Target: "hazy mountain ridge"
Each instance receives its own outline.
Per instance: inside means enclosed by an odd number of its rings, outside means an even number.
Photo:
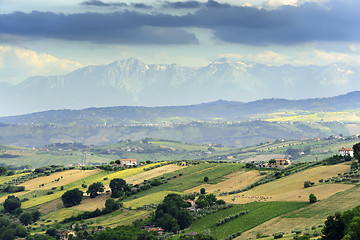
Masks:
[[[96,125],[100,124],[119,125],[123,125],[135,123],[156,123],[163,118],[163,122],[167,122],[166,118],[180,118],[179,122],[187,119],[190,120],[211,120],[215,119],[233,121],[243,121],[250,120],[255,115],[263,113],[269,113],[281,110],[287,110],[328,111],[339,111],[360,108],[360,91],[334,97],[298,100],[274,99],[265,99],[247,103],[232,101],[219,100],[215,102],[194,105],[180,106],[154,107],[142,107],[124,106],[100,108],[91,108],[80,110],[54,110],[24,115],[5,117],[0,117],[0,123],[15,124],[46,124],[79,125]]]
[[[147,64],[133,58],[116,61],[108,65],[91,66],[83,67],[63,76],[39,77],[32,77],[13,87],[0,87],[4,90],[0,97],[1,101],[11,103],[11,106],[0,106],[0,112],[7,112],[13,115],[23,112],[36,112],[51,109],[81,109],[91,107],[114,106],[165,106],[184,105],[215,101],[219,99],[224,99],[238,101],[252,101],[259,99],[277,97],[291,99],[298,99],[318,97],[317,93],[319,89],[324,93],[322,97],[333,96],[360,89],[360,72],[359,67],[355,66],[334,64],[326,66],[295,66],[291,65],[275,66],[237,62],[222,58],[213,62],[206,66],[197,68],[185,67],[174,64]]]

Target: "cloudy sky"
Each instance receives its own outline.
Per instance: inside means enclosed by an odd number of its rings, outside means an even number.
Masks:
[[[255,0],[201,1],[193,0],[187,1],[159,0],[152,1],[84,0],[0,0],[0,82],[16,84],[30,76],[39,75],[47,76],[67,73],[77,68],[91,64],[108,64],[113,61],[133,57],[137,58],[147,63],[175,63],[187,66],[204,66],[220,57],[227,57],[238,61],[255,62],[273,65],[291,64],[298,65],[323,65],[334,63],[360,64],[360,1],[356,0]]]

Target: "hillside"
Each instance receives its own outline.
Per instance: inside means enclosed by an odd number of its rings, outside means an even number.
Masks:
[[[0,145],[0,164],[11,165],[15,169],[24,166],[32,168],[42,167],[46,165],[73,165],[82,164],[99,165],[107,163],[111,161],[123,158],[137,159],[138,162],[153,161],[184,160],[219,161],[239,162],[266,161],[272,158],[279,158],[288,157],[295,161],[303,162],[312,161],[316,159],[321,160],[338,153],[338,149],[342,147],[352,147],[359,139],[353,136],[351,137],[338,138],[333,137],[326,139],[319,138],[296,140],[279,140],[266,142],[254,146],[242,147],[227,147],[217,144],[195,144],[177,141],[148,139],[136,141],[127,140],[119,142],[115,144],[98,147],[94,146],[87,146],[82,144],[64,143],[50,144],[46,146],[37,148],[17,148]]]
[[[8,182],[14,179],[22,179],[20,185],[25,187],[25,191],[14,193],[19,199],[26,199],[20,204],[26,213],[38,210],[42,214],[40,220],[29,225],[32,233],[39,233],[54,228],[63,231],[71,230],[81,234],[86,230],[90,233],[92,229],[114,228],[120,225],[130,225],[136,221],[135,227],[149,224],[147,219],[167,194],[174,193],[182,195],[197,192],[204,187],[208,194],[213,193],[217,199],[223,199],[229,206],[222,208],[211,207],[191,214],[194,218],[191,226],[178,234],[190,232],[204,233],[212,236],[216,239],[221,239],[240,234],[239,239],[253,238],[260,235],[269,236],[277,232],[283,232],[292,238],[295,230],[317,236],[321,233],[322,227],[327,216],[336,212],[350,209],[358,205],[359,187],[357,176],[357,171],[350,171],[350,162],[345,162],[335,165],[321,165],[321,162],[295,164],[287,170],[282,170],[280,175],[277,179],[273,177],[274,170],[268,169],[246,169],[244,164],[234,163],[210,163],[191,161],[185,162],[172,162],[152,163],[134,168],[114,171],[75,169],[59,169],[55,166],[44,168],[46,174],[41,175],[39,171],[31,180],[22,173],[14,174],[11,178],[0,176],[0,182],[4,185],[4,178]],[[95,210],[99,213],[101,209],[105,208],[105,201],[111,197],[108,191],[109,182],[115,178],[122,178],[139,190],[131,193],[124,199],[118,199],[123,205],[120,209],[81,220],[63,220],[67,218]],[[66,191],[76,188],[86,192],[88,186],[96,182],[103,182],[106,191],[91,199],[86,193],[80,205],[65,208],[60,198]],[[320,201],[313,204],[308,203],[308,193],[314,193]],[[180,149],[195,148],[183,144],[163,143]],[[303,183],[308,180],[313,181],[315,186],[305,189]],[[237,217],[218,225],[218,221],[237,214]],[[145,188],[139,187],[151,183],[156,180],[161,183]],[[7,193],[0,193],[1,201],[6,199]],[[69,225],[79,224],[79,228],[69,229]],[[272,180],[266,183],[260,183],[265,177]],[[164,235],[169,239],[173,236],[176,240],[179,235]],[[208,177],[209,181],[204,183],[204,177]],[[121,147],[125,144],[111,147]]]
[[[244,121],[256,118],[266,119],[270,114],[278,112],[310,111],[315,112],[338,112],[360,108],[360,92],[351,92],[347,94],[328,98],[305,99],[301,100],[273,99],[265,99],[247,103],[241,102],[220,100],[215,102],[206,103],[195,105],[156,107],[138,107],[126,106],[99,108],[91,108],[80,110],[54,110],[23,115],[7,117],[0,117],[0,123],[9,124],[38,124],[77,125],[89,126],[100,125],[119,125],[142,124],[178,123],[189,122],[194,120],[213,121]],[[340,119],[332,119],[332,121],[340,121]]]

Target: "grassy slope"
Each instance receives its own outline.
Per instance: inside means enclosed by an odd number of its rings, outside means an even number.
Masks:
[[[200,219],[195,221],[187,231],[190,232],[202,232],[208,229],[210,230],[212,235],[219,239],[222,239],[228,236],[240,231],[242,232],[254,227],[266,221],[283,214],[297,209],[302,208],[308,205],[308,203],[290,202],[269,202],[265,203],[256,202],[240,205],[236,205],[232,208],[222,210],[210,215],[208,215]],[[220,226],[216,226],[216,222],[220,219],[224,219],[226,217],[242,211],[245,211],[249,209],[249,213],[245,215],[233,220],[226,223]]]
[[[165,179],[170,178],[167,183],[150,189],[139,193],[136,196],[136,198],[140,198],[145,197],[151,194],[159,192],[168,191],[182,192],[188,189],[195,187],[204,183],[203,181],[205,176],[208,176],[211,181],[209,183],[216,183],[222,180],[223,176],[240,169],[242,165],[240,164],[213,164],[206,163],[202,164],[196,165],[175,171],[176,172],[168,173],[163,175]],[[134,199],[134,197],[130,197],[126,202]],[[180,173],[183,176],[179,176]],[[176,178],[173,177],[176,176]]]

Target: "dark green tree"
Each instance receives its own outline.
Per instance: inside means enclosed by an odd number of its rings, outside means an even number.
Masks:
[[[5,201],[3,205],[4,207],[4,211],[13,214],[11,213],[15,213],[17,209],[19,209],[21,207],[21,203],[19,199],[13,195],[9,196],[8,197]]]
[[[74,188],[76,189],[66,191],[62,196],[61,198],[65,207],[69,207],[74,206],[80,204],[83,199],[83,192],[81,191],[77,188]]]
[[[91,196],[89,197],[94,198],[98,195],[99,195],[99,192],[104,192],[104,188],[105,190],[103,183],[99,182],[94,182],[96,183],[91,184],[88,189],[87,192]]]
[[[209,180],[209,179],[206,175],[204,178],[204,182],[208,182]]]
[[[111,190],[111,197],[114,198],[118,198],[122,196],[127,185],[125,180],[120,178],[115,178],[111,180],[109,186]]]
[[[206,192],[205,188],[201,188],[200,191],[201,194],[205,194]]]
[[[309,195],[309,201],[310,203],[314,203],[318,201],[317,200],[316,196],[312,193]]]
[[[33,221],[33,215],[31,213],[27,212],[23,213],[19,216],[20,223],[21,222],[24,226],[25,224],[25,226],[31,224]]]
[[[343,220],[341,214],[337,212],[336,214],[335,212],[335,216],[328,216],[326,222],[325,220],[325,225],[322,231],[322,233],[325,235],[321,238],[324,240],[340,240],[342,239],[344,235],[345,225]]]
[[[176,232],[181,229],[188,227],[192,222],[192,218],[189,212],[185,208],[186,204],[180,195],[174,194],[170,194],[166,196],[161,204],[159,204],[155,212],[154,221],[156,225],[161,227],[167,231]]]
[[[356,162],[352,162],[351,165],[351,170],[357,170],[358,168],[358,163]]]
[[[6,166],[0,166],[0,176],[5,175],[7,175],[8,170]]]
[[[120,208],[120,203],[114,200],[113,198],[110,198],[106,200],[105,205],[105,210],[102,210],[109,213],[117,210]]]
[[[356,159],[359,161],[360,161],[360,142],[358,143],[353,145],[354,157]]]

